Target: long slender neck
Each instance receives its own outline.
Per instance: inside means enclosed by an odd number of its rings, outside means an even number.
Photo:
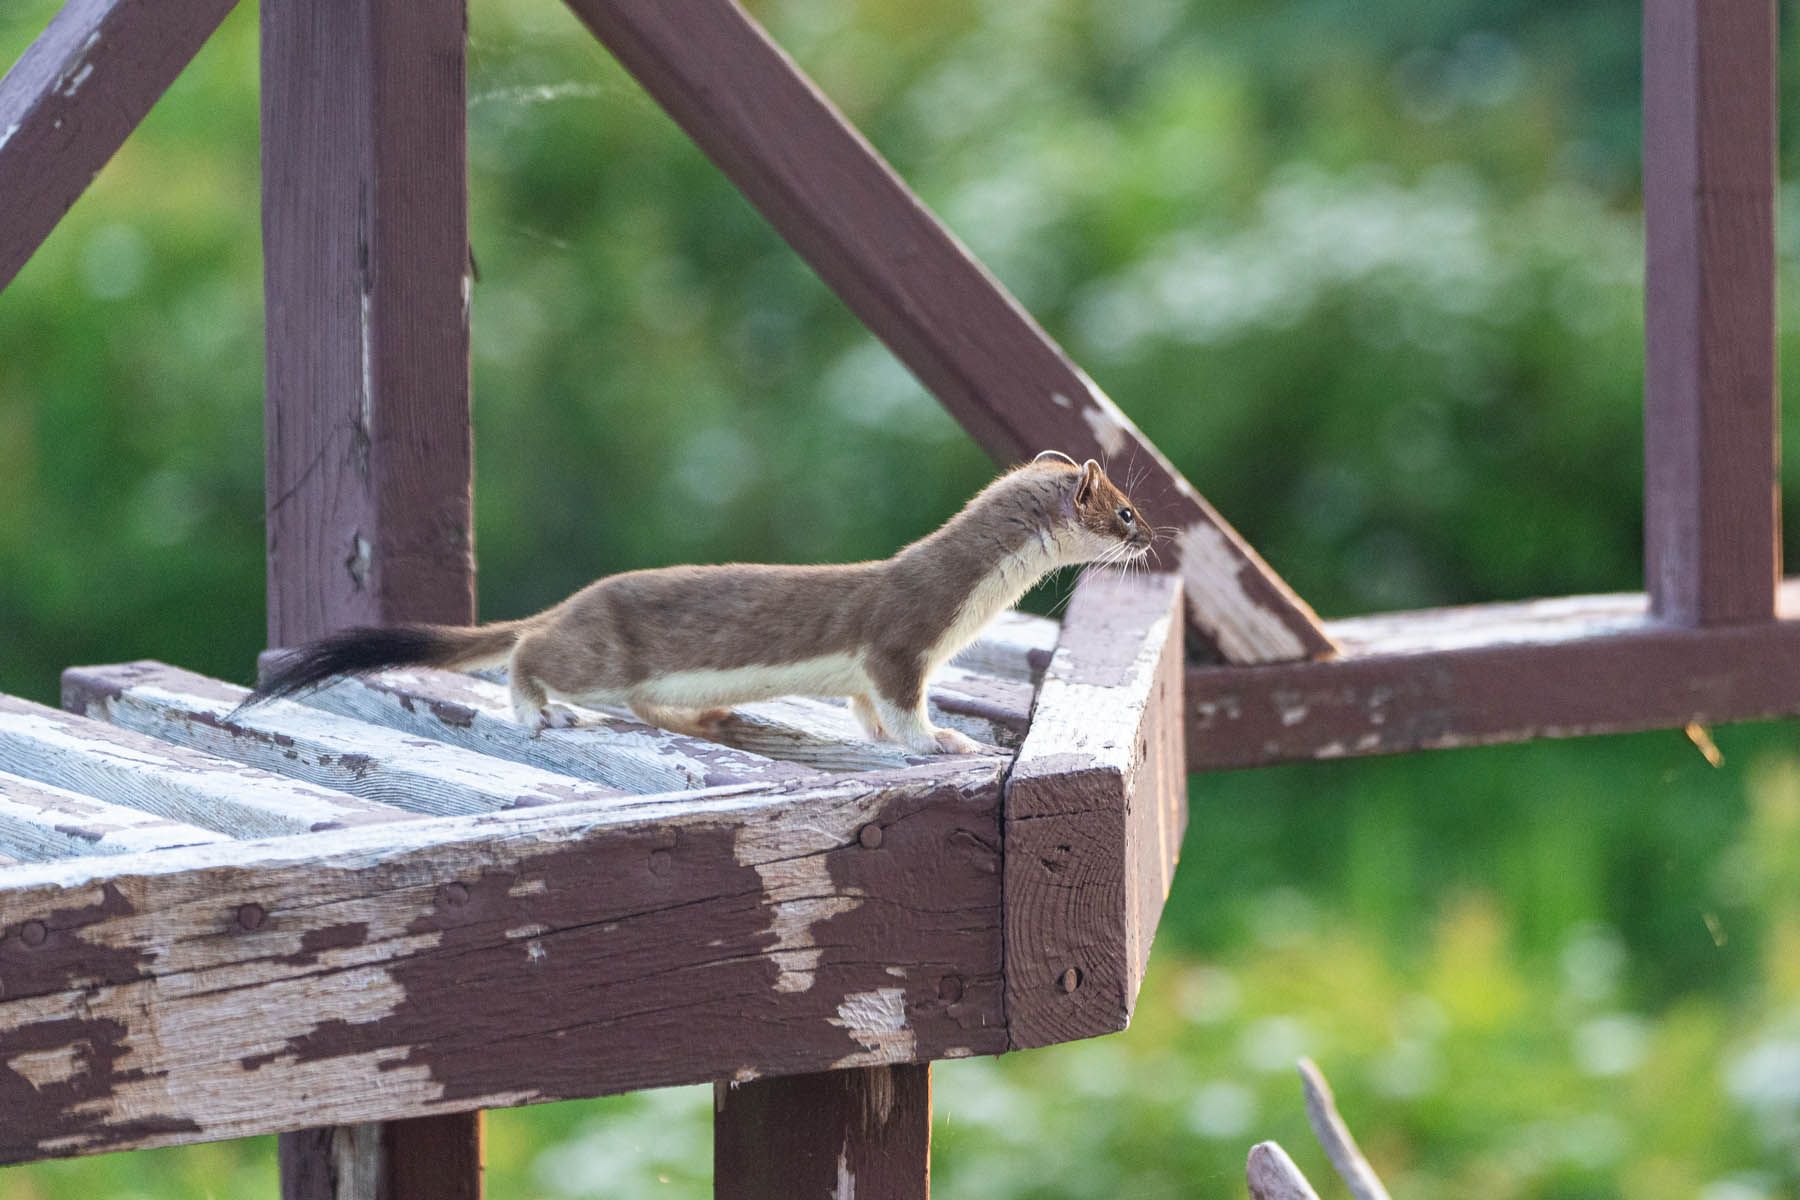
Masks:
[[[945,656],[966,645],[986,622],[1013,604],[1050,571],[1075,560],[1067,544],[1064,512],[1067,483],[1057,468],[1025,468],[1001,478],[973,498],[963,510],[930,535],[902,549],[884,565],[891,582],[913,602],[932,605],[944,613],[951,624],[938,648]]]

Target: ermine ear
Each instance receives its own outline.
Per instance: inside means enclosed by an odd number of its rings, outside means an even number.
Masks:
[[[1049,461],[1060,461],[1074,467],[1079,465],[1068,455],[1058,450],[1044,450],[1037,454],[1032,461],[1034,464]]]
[[[1081,465],[1082,478],[1077,488],[1075,496],[1077,504],[1087,504],[1101,475],[1101,470],[1096,460],[1090,459]]]

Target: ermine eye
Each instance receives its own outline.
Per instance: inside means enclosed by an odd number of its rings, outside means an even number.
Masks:
[[[1131,507],[1123,507],[1118,510],[1118,515],[1121,520],[1128,525],[1133,523],[1134,519],[1134,514]]]

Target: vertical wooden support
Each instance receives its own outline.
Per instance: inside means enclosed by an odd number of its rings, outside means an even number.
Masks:
[[[843,1070],[715,1086],[715,1197],[719,1200],[852,1200],[856,1197],[879,1197],[883,1200],[925,1200],[929,1193],[930,1065],[920,1064]]]
[[[464,0],[262,0],[264,254],[267,321],[267,433],[270,639],[285,646],[346,625],[401,620],[465,623],[474,617],[470,490],[472,446],[469,422],[465,26]]]
[[[412,620],[464,623],[474,620],[468,346],[465,0],[263,0],[261,9],[265,301],[267,317],[267,489],[269,640],[289,645],[347,625]],[[480,1194],[479,1113],[283,1135],[280,1150],[283,1195],[289,1200],[378,1196],[385,1200],[472,1200]]]
[[[1654,612],[1684,626],[1772,620],[1780,563],[1773,216],[1775,173],[1776,18],[1773,0],[1646,0],[1644,8],[1644,177],[1646,236],[1646,574]]]

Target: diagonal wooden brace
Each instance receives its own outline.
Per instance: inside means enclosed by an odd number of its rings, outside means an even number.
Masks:
[[[1103,460],[1120,480],[1144,475],[1133,492],[1152,519],[1177,530],[1161,548],[1160,563],[1183,578],[1191,624],[1231,663],[1327,658],[1335,651],[1314,614],[935,217],[864,138],[734,0],[697,0],[674,6],[651,0],[568,0],[571,8],[870,329],[885,342],[992,456],[1011,462],[1046,448]]]
[[[6,286],[232,8],[235,0],[70,0],[0,81],[0,289]]]

